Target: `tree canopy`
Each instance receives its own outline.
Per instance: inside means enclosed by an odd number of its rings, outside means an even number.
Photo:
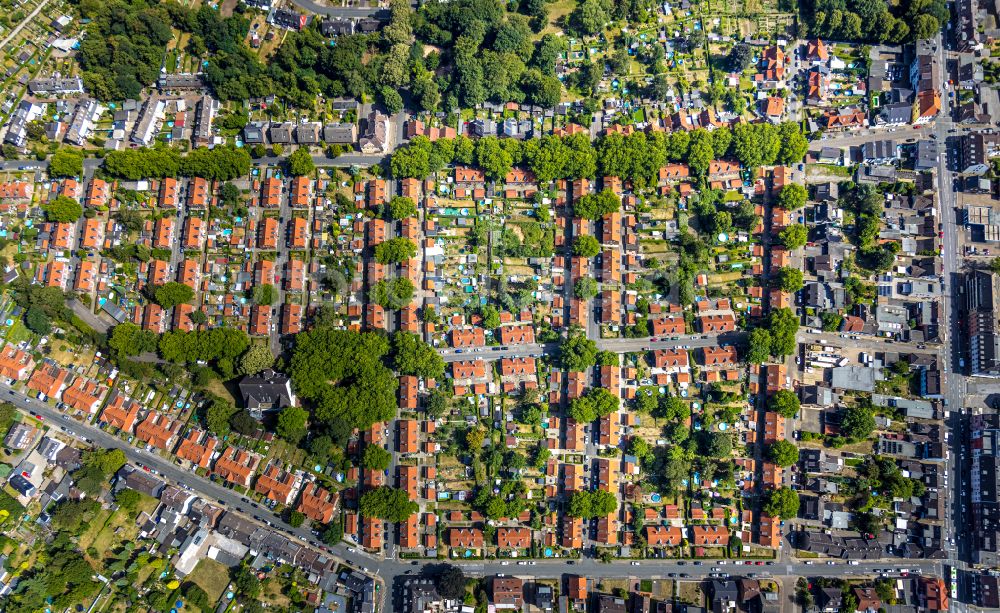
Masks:
[[[792,418],[800,411],[800,401],[797,395],[793,391],[785,389],[780,389],[770,396],[768,400],[768,409],[776,412],[786,418]]]
[[[83,209],[81,204],[75,200],[66,196],[59,195],[52,200],[42,205],[42,209],[45,213],[47,221],[66,223],[77,221],[83,214]]]
[[[406,491],[385,486],[367,490],[361,497],[358,508],[361,516],[380,519],[395,523],[405,522],[419,508],[417,504],[409,499]]]
[[[768,446],[767,452],[767,456],[769,460],[782,467],[789,467],[797,463],[799,458],[799,449],[795,444],[787,440],[779,440]]]
[[[408,239],[401,237],[397,237],[385,241],[379,244],[375,248],[375,260],[382,264],[399,263],[414,258],[417,250],[416,245]]]
[[[444,360],[436,350],[421,339],[418,335],[405,331],[399,331],[394,334],[392,341],[394,368],[402,375],[413,375],[426,378],[440,378],[444,373],[445,367]]]
[[[783,246],[788,249],[793,250],[804,246],[808,240],[808,229],[803,224],[791,224],[780,232],[779,238]]]
[[[591,388],[582,396],[573,399],[570,404],[568,415],[577,421],[583,423],[589,423],[600,417],[607,416],[620,408],[620,400],[605,388]]]
[[[591,491],[575,491],[570,498],[567,513],[571,516],[586,519],[591,519],[597,517],[606,516],[616,511],[618,507],[617,497],[613,493],[603,490],[595,490]]]
[[[808,193],[805,187],[797,183],[791,183],[782,187],[777,199],[777,205],[788,210],[796,210],[804,206],[808,198]]]
[[[595,194],[587,194],[574,201],[573,206],[573,212],[575,216],[593,220],[599,219],[607,214],[619,211],[621,207],[621,202],[618,196],[609,190],[605,190]]]
[[[595,342],[589,339],[580,331],[571,331],[569,335],[562,343],[560,347],[560,361],[564,369],[571,371],[582,371],[595,365],[598,351]]]
[[[336,422],[341,422],[351,428],[365,429],[373,423],[387,421],[395,417],[397,409],[396,393],[399,381],[385,363],[390,349],[389,341],[383,336],[373,333],[361,333],[323,328],[318,328],[296,335],[289,369],[297,394],[312,407],[313,421],[333,427]]]
[[[595,257],[600,253],[601,247],[600,243],[594,236],[588,235],[583,235],[576,238],[573,247],[573,254],[587,258],[591,258]]]
[[[316,168],[310,152],[307,147],[300,147],[287,157],[287,165],[288,173],[293,176],[304,176],[312,174]]]
[[[189,303],[194,299],[194,290],[187,285],[182,283],[172,281],[156,287],[153,293],[153,297],[156,303],[166,309],[172,308],[178,304]]]
[[[789,488],[782,487],[768,491],[762,508],[764,512],[773,517],[777,517],[784,520],[792,519],[796,517],[798,513],[800,505],[799,495],[796,491]]]
[[[83,163],[84,155],[82,150],[64,147],[57,150],[53,155],[50,161],[48,172],[51,177],[78,177],[83,175]]]

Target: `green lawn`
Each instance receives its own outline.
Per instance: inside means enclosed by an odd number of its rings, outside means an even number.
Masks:
[[[214,603],[219,600],[229,583],[229,570],[225,565],[208,558],[199,561],[193,572],[187,577],[199,586],[208,594],[210,601]]]

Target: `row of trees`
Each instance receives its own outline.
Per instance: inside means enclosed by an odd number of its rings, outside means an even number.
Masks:
[[[451,163],[479,166],[489,179],[500,180],[515,166],[523,165],[532,170],[541,182],[562,179],[592,178],[596,176],[617,176],[631,181],[639,188],[655,185],[660,167],[672,162],[688,164],[693,176],[701,178],[708,173],[711,160],[732,156],[748,168],[776,164],[789,164],[801,160],[809,145],[797,124],[788,122],[777,126],[767,123],[738,125],[733,129],[722,127],[710,132],[706,130],[646,133],[637,132],[627,136],[616,133],[609,134],[591,143],[585,133],[564,137],[548,135],[540,139],[519,140],[485,137],[474,141],[465,137],[437,140],[432,143],[426,138],[418,137],[393,154],[390,166],[394,176],[424,178]]]
[[[195,149],[183,156],[177,149],[164,146],[153,148],[129,149],[108,152],[104,159],[103,168],[104,172],[113,177],[133,180],[181,176],[200,177],[212,180],[226,181],[248,175],[252,167],[252,160],[246,149],[227,146],[216,147],[211,149],[203,147]]]

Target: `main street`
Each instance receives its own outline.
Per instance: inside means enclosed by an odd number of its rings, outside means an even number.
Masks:
[[[602,339],[594,341],[598,350],[619,353],[633,353],[664,349],[691,349],[731,345],[742,346],[746,340],[746,335],[743,331],[718,335],[682,335],[674,337],[656,337],[608,339]],[[464,361],[477,359],[492,360],[507,358],[554,356],[558,354],[559,343],[540,343],[455,349],[443,348],[438,350],[446,362]]]

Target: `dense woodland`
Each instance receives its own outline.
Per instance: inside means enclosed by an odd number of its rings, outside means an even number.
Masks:
[[[803,7],[810,35],[838,40],[878,43],[902,43],[931,38],[943,27],[950,17],[950,12],[944,0],[894,0],[890,3],[883,0],[812,0]],[[796,3],[786,0],[790,10],[795,10]]]

